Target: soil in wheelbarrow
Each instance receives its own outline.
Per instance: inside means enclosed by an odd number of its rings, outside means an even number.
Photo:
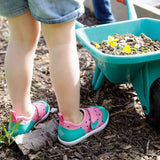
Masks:
[[[107,80],[102,88],[97,91],[93,90],[91,83],[94,71],[95,63],[88,52],[77,41],[77,45],[80,63],[80,72],[81,94],[81,107],[88,107],[94,105],[102,105],[109,110],[110,118],[108,125],[103,131],[92,136],[77,145],[70,147],[66,147],[59,143],[58,140],[53,144],[48,143],[46,147],[42,147],[38,152],[32,151],[27,155],[25,157],[15,143],[10,146],[6,145],[0,145],[0,160],[73,160],[160,160],[160,133],[156,132],[151,126],[146,123],[146,119],[140,104],[138,97],[130,83],[122,84],[115,84],[111,83]],[[57,108],[57,103],[49,76],[50,75],[49,68],[49,53],[42,35],[39,41],[34,63],[34,71],[31,92],[32,102],[41,99],[45,100],[49,103],[51,108]],[[8,111],[12,108],[8,94],[5,77],[4,64],[4,60],[8,43],[8,24],[6,19],[0,19],[0,112],[0,123],[3,123],[7,128],[9,117]],[[87,25],[95,25],[96,21],[93,15],[87,9],[85,14],[81,17],[80,21]],[[58,121],[57,114],[51,113],[47,120],[54,118]]]
[[[113,36],[108,36],[108,39],[106,40],[104,40],[100,43],[95,42],[91,42],[92,46],[93,45],[103,53],[105,54],[118,55],[129,55],[142,54],[152,52],[159,50],[160,50],[160,41],[156,40],[153,41],[151,38],[146,36],[145,34],[141,33],[141,35],[140,36],[136,36],[130,33],[129,34],[123,35],[116,34]]]

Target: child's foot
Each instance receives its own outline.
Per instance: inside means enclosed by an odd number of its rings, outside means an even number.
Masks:
[[[16,116],[16,114],[13,110],[12,113],[11,123],[9,124],[8,131],[10,131],[10,133],[13,131],[14,127],[15,126],[17,122],[21,120],[21,122],[18,127],[14,132],[12,136],[13,137],[18,136],[16,135],[24,134],[30,131],[33,127],[34,126],[46,119],[48,116],[50,111],[50,107],[49,107],[48,103],[47,103],[44,101],[37,101],[33,103],[33,106],[35,106],[35,112],[33,116],[34,117],[28,118],[27,118],[23,116]],[[9,126],[11,128],[11,132],[9,128]]]
[[[59,121],[58,134],[58,138],[61,143],[68,146],[74,145],[80,142],[91,135],[100,131],[105,128],[107,124],[109,119],[109,115],[108,111],[104,108],[100,106],[93,106],[95,107],[85,108],[81,109],[84,115],[84,117],[81,123],[77,124],[74,124],[68,121],[64,121],[63,115],[61,113],[57,114],[59,115]]]

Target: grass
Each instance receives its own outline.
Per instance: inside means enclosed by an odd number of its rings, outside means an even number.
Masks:
[[[5,124],[1,124],[2,129],[1,127],[0,140],[0,148],[1,148],[5,145],[9,145],[10,146],[15,140],[16,139],[12,137],[13,134],[18,127],[21,121],[18,121],[16,125],[15,126],[11,128],[11,124],[12,112],[10,112],[9,125],[8,132],[7,130],[4,125]]]

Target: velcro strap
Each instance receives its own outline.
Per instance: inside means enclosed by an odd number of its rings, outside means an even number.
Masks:
[[[98,122],[98,118],[94,109],[92,108],[87,108],[88,112],[89,110],[91,121],[91,128],[94,129],[95,129],[96,125],[97,127]]]

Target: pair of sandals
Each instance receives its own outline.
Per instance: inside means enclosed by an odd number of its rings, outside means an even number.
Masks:
[[[93,106],[95,107],[85,108],[81,108],[84,117],[81,123],[77,124],[74,124],[68,121],[64,121],[63,115],[60,113],[58,113],[59,119],[58,134],[58,138],[59,140],[63,145],[70,146],[74,145],[80,142],[93,134],[94,134],[104,129],[108,123],[109,119],[109,114],[107,110],[103,107],[99,106]],[[33,106],[35,106],[35,112],[32,118],[21,117],[23,116],[17,117],[15,112],[13,110],[12,112],[12,116],[11,121],[9,125],[12,129],[21,119],[21,121],[18,127],[14,132],[12,136],[15,137],[20,134],[24,134],[30,131],[34,126],[43,121],[48,117],[50,110],[49,104],[44,101],[37,101],[33,103]]]

